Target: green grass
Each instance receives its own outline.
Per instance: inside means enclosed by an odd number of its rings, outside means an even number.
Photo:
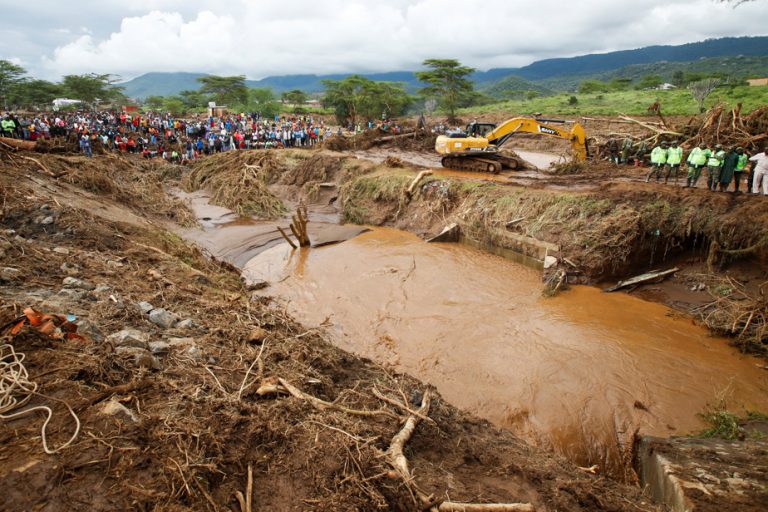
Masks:
[[[470,107],[459,111],[459,116],[472,114],[495,113],[506,111],[520,113],[544,112],[548,114],[579,115],[615,115],[621,113],[632,115],[648,115],[647,108],[658,100],[661,104],[663,115],[693,115],[698,113],[698,107],[687,88],[667,91],[653,90],[635,90],[615,92],[583,94],[575,93],[563,93],[553,96],[540,97],[529,100],[509,100],[477,107]],[[720,101],[732,108],[741,101],[745,113],[768,104],[768,86],[753,87],[745,86],[738,86],[731,88],[719,88],[712,93],[706,103],[707,109]],[[576,104],[569,104],[572,95],[578,99]]]
[[[734,414],[721,407],[708,409],[700,415],[704,421],[708,423],[710,427],[700,432],[698,437],[707,438],[717,438],[731,440],[743,438],[744,434],[742,429],[739,424],[739,418]]]

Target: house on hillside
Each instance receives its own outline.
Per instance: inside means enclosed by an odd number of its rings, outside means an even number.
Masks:
[[[768,84],[768,77],[764,78],[762,78],[748,79],[747,81],[750,86],[767,86]]]
[[[656,87],[657,90],[669,90],[677,88],[678,87],[670,83],[663,83]]]

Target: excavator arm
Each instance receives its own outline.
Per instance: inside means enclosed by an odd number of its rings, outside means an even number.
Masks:
[[[488,143],[498,147],[505,143],[508,139],[516,133],[532,133],[546,135],[565,139],[570,141],[576,158],[580,160],[586,160],[587,156],[586,138],[586,134],[582,126],[578,123],[574,123],[570,131],[564,130],[541,122],[535,119],[529,118],[513,118],[502,123],[484,136],[490,142]]]

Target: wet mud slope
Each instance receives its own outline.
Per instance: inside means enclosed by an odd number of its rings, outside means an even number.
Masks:
[[[41,432],[45,414],[36,412],[0,421],[0,481],[4,490],[1,510],[256,510],[424,510],[423,497],[440,510],[450,510],[450,501],[530,504],[534,510],[655,510],[637,489],[589,474],[560,459],[534,450],[508,433],[455,409],[422,383],[332,347],[321,331],[302,327],[269,299],[253,300],[230,265],[214,262],[167,230],[168,223],[189,221],[191,213],[182,205],[158,195],[179,169],[100,157],[86,162],[59,156],[35,155],[36,162],[4,154],[0,166],[0,279],[0,319],[4,360],[26,368],[14,380],[37,384],[35,393],[14,387],[13,398],[30,401],[4,414],[16,413],[28,406],[49,406],[53,418]],[[76,316],[78,338],[45,333],[23,322],[28,306],[44,313]],[[415,478],[406,482],[388,455],[398,433],[421,417],[403,451]],[[429,409],[415,414],[427,395],[433,396]],[[53,455],[44,453],[42,432]]]

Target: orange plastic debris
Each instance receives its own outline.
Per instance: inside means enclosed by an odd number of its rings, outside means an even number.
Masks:
[[[76,333],[77,329],[77,325],[70,321],[63,315],[43,313],[36,310],[28,306],[24,311],[24,316],[19,318],[11,324],[10,334],[13,336],[17,335],[27,323],[33,329],[52,338],[57,339],[65,338],[68,339],[86,339]]]

